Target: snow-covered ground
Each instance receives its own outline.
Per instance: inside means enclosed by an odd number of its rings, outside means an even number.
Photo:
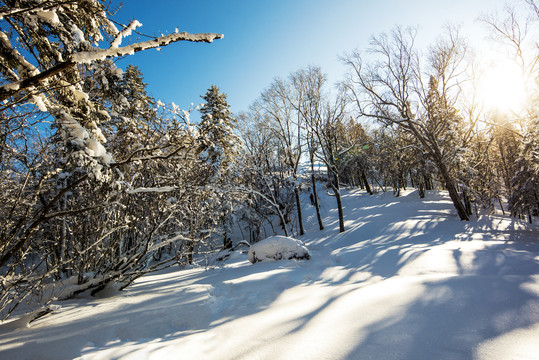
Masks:
[[[221,265],[209,270],[200,269],[170,270],[145,276],[123,292],[107,298],[81,298],[57,303],[63,307],[54,314],[35,321],[29,328],[0,332],[0,359],[248,359],[539,359],[539,228],[499,215],[481,217],[478,221],[460,222],[445,193],[430,192],[422,202],[414,191],[397,198],[388,193],[369,196],[359,190],[343,193],[347,232],[339,234],[333,198],[324,197],[326,231],[318,231],[313,209],[309,204],[305,207],[309,233],[301,238],[312,255],[311,260],[250,263],[246,253],[235,253]]]

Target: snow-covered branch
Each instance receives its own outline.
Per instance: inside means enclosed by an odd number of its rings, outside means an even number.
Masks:
[[[39,16],[41,12],[50,12],[50,9],[57,7],[61,5],[64,5],[72,3],[75,3],[79,0],[68,0],[62,1],[57,2],[53,1],[45,1],[34,6],[29,7],[25,8],[12,8],[11,10],[0,12],[0,20],[5,17],[9,17],[22,14],[22,13],[33,12],[37,12]]]
[[[180,41],[203,42],[210,43],[214,40],[223,38],[223,34],[209,33],[192,34],[185,32],[181,32],[167,35],[154,39],[133,44],[122,47],[112,47],[108,49],[98,49],[90,51],[85,51],[76,53],[70,58],[77,63],[87,63],[98,60],[103,60],[107,58],[112,58],[127,55],[131,55],[137,52],[149,49],[168,45],[172,43]]]
[[[143,25],[138,21],[134,19],[127,27],[119,32],[111,44],[110,48],[117,48],[120,46],[122,39],[123,38],[131,35],[132,31],[139,27]]]
[[[90,51],[83,51],[73,54],[71,58],[52,67],[38,74],[25,79],[21,81],[4,85],[0,87],[0,101],[3,101],[31,87],[39,85],[43,81],[64,71],[74,67],[80,63],[90,63],[94,61],[134,54],[137,52],[149,49],[168,45],[172,43],[180,41],[203,42],[210,43],[214,40],[223,38],[224,34],[208,33],[191,34],[186,32],[167,35],[154,39],[116,48],[112,47],[108,49],[97,49]]]
[[[165,187],[152,187],[154,188],[141,187],[130,190],[127,191],[128,194],[149,193],[161,193],[170,192],[178,189],[175,187],[167,186],[163,186]]]

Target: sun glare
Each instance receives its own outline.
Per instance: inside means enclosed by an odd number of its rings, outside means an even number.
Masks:
[[[487,110],[500,111],[510,111],[517,112],[524,107],[526,98],[525,83],[518,65],[512,62],[500,62],[493,64],[485,70],[479,82],[479,96],[481,101]]]

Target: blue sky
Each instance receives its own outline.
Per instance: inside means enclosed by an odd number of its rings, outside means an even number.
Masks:
[[[460,24],[464,34],[470,36],[474,42],[479,43],[487,36],[484,27],[476,21],[480,14],[503,9],[506,0],[455,0],[447,1],[429,0],[335,0],[331,1],[315,0],[275,0],[269,1],[247,0],[201,0],[195,1],[127,0],[112,19],[125,23],[137,18],[143,25],[138,31],[151,35],[167,34],[173,32],[175,28],[192,33],[203,32],[223,33],[226,37],[211,44],[199,43],[176,43],[163,48],[159,51],[153,49],[127,57],[118,63],[121,68],[131,64],[138,66],[143,72],[150,94],[165,102],[174,102],[184,109],[192,102],[196,104],[203,100],[199,97],[214,83],[227,95],[233,112],[245,110],[271,82],[276,77],[286,77],[289,73],[309,65],[321,66],[332,84],[339,81],[345,71],[337,56],[355,49],[366,50],[371,35],[391,30],[395,25],[419,26],[418,42],[424,48],[440,33],[444,23]]]

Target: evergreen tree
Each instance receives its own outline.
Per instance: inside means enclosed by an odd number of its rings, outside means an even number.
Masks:
[[[211,177],[214,178],[222,177],[231,170],[231,166],[235,163],[239,152],[238,147],[240,140],[234,133],[236,121],[233,117],[228,103],[226,94],[220,92],[218,86],[212,85],[203,97],[205,104],[199,109],[202,115],[202,119],[200,125],[200,131],[201,143],[199,147],[199,157],[211,168]]]
[[[516,163],[518,169],[512,180],[512,192],[509,201],[509,207],[513,215],[525,214],[531,224],[533,216],[539,216],[539,112],[530,120],[528,128],[524,135],[522,142],[519,156]]]
[[[237,177],[234,172],[234,166],[237,162],[241,142],[239,138],[234,132],[236,121],[233,117],[225,94],[220,92],[218,86],[212,85],[203,97],[205,102],[200,109],[202,117],[199,129],[199,136],[198,157],[202,161],[206,176],[202,178],[200,183],[206,186],[207,198],[213,198],[212,202],[216,205],[215,211],[212,217],[222,226],[223,248],[230,248],[232,244],[229,238],[230,232],[230,217],[234,210],[233,201],[222,188],[237,184]]]

